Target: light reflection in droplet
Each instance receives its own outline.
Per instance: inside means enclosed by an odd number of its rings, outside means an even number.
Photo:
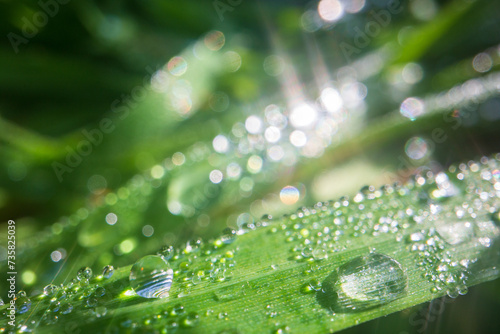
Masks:
[[[263,161],[261,157],[256,155],[252,155],[248,160],[247,167],[248,171],[251,173],[255,174],[260,172],[262,168],[263,164]]]
[[[27,270],[22,273],[21,278],[24,284],[29,285],[34,284],[37,278],[36,275],[33,271],[29,270]]]
[[[307,137],[305,133],[299,130],[294,130],[290,135],[289,140],[290,138],[290,143],[296,147],[303,147],[307,142]]]
[[[279,107],[273,104],[269,105],[265,108],[265,114],[266,120],[269,124],[270,125],[274,126],[280,129],[284,129],[286,127],[287,121],[286,117],[282,114]]]
[[[294,127],[298,128],[311,126],[315,122],[317,118],[317,113],[316,109],[307,103],[301,103],[292,109],[290,116],[290,122]]]
[[[283,73],[283,71],[285,67],[285,63],[282,57],[275,55],[271,55],[267,57],[266,57],[263,63],[263,67],[265,72],[270,76],[277,76]]]
[[[275,145],[268,148],[267,153],[270,159],[274,161],[279,161],[284,158],[285,153],[283,149],[280,145]]]
[[[337,90],[331,87],[328,87],[322,90],[320,98],[323,105],[327,111],[331,113],[335,113],[342,108],[343,102],[342,98]]]
[[[167,207],[170,213],[174,214],[172,215],[177,215],[181,214],[182,210],[182,206],[180,202],[173,200],[175,201],[168,201],[167,203]]]
[[[321,0],[318,4],[318,12],[321,18],[326,21],[330,22],[337,21],[343,16],[344,12],[342,4],[337,0]]]
[[[226,169],[228,178],[233,179],[237,179],[240,177],[241,173],[241,168],[239,164],[235,162],[231,162],[227,167]]]
[[[341,95],[347,107],[353,108],[357,106],[366,98],[368,91],[367,87],[363,84],[359,82],[352,82],[354,83],[349,83],[342,85],[341,91]]]
[[[265,134],[264,135],[267,141],[271,143],[274,143],[278,141],[281,137],[281,133],[280,129],[274,126],[270,126],[265,130]]]
[[[262,130],[262,121],[258,116],[252,115],[247,118],[245,122],[245,127],[248,132],[252,134],[257,134],[261,132]]]
[[[473,68],[478,72],[483,73],[488,71],[492,68],[493,62],[490,56],[486,53],[480,53],[474,57],[472,64],[473,64]]]
[[[300,193],[298,189],[292,186],[285,186],[280,192],[280,199],[284,204],[288,205],[292,205],[296,203],[299,199],[300,195]]]
[[[184,154],[180,152],[177,152],[172,155],[172,163],[177,166],[183,165],[185,161],[185,157]]]
[[[142,232],[145,237],[151,237],[154,233],[154,228],[150,225],[144,225],[142,229]]]
[[[323,22],[319,15],[317,11],[313,10],[306,10],[301,17],[301,21],[302,29],[307,32],[314,32],[318,30],[323,26]]]
[[[224,57],[225,65],[226,65],[225,70],[229,72],[235,72],[239,70],[242,64],[242,59],[239,53],[238,53],[234,51],[228,51],[224,53]]]
[[[405,82],[409,84],[414,84],[422,80],[423,76],[423,70],[421,66],[419,64],[415,63],[409,63],[404,66],[404,67],[402,71],[402,77]]]
[[[107,224],[112,225],[116,224],[117,220],[118,219],[116,214],[114,213],[108,213],[106,216],[105,221],[106,219]]]
[[[413,120],[417,117],[423,114],[425,110],[424,102],[420,99],[412,97],[408,97],[410,98],[405,99],[401,105],[400,110],[400,112],[403,116]]]
[[[151,79],[151,87],[153,91],[161,93],[165,92],[168,90],[170,81],[169,76],[167,72],[163,70],[157,70],[153,75]]]
[[[357,13],[362,10],[365,5],[365,0],[342,0],[342,4],[345,11],[345,12],[350,13],[352,14]]]
[[[248,177],[245,177],[240,180],[240,189],[243,191],[248,192],[252,191],[252,190],[254,186],[254,182],[252,178]]]
[[[119,250],[121,253],[122,254],[127,254],[133,251],[137,245],[137,243],[135,239],[133,238],[129,238],[124,240],[119,244]]]
[[[217,170],[212,170],[209,175],[209,178],[212,183],[216,184],[220,183],[223,179],[223,173],[219,170],[215,169]]]
[[[221,49],[224,46],[225,42],[225,37],[223,33],[219,31],[212,31],[208,33],[207,33],[204,39],[204,44],[205,42],[206,47],[212,51],[217,51]]]
[[[229,149],[229,140],[223,135],[217,135],[212,142],[214,150],[219,153],[226,153]]]
[[[151,168],[151,176],[155,179],[159,179],[163,177],[165,173],[165,171],[163,167],[159,165],[156,165]]]
[[[180,76],[184,74],[187,70],[188,65],[185,59],[179,56],[174,56],[176,57],[171,58],[167,64],[167,68],[170,73],[175,76]]]
[[[405,151],[408,156],[412,159],[417,160],[419,160],[425,157],[428,153],[428,145],[426,141],[422,138],[420,137],[413,137],[408,140],[405,145]]]
[[[60,251],[56,250],[57,251],[53,251],[50,256],[52,261],[54,262],[58,262],[62,259],[62,255]]]

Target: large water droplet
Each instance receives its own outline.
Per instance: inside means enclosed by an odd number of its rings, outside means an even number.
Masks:
[[[27,297],[25,292],[23,291],[19,291],[16,296],[15,301],[15,307],[18,314],[21,314],[25,313],[30,310],[31,306],[31,300]]]
[[[60,313],[64,314],[68,314],[72,312],[73,308],[73,306],[69,303],[65,303],[61,305],[60,309]]]
[[[105,278],[111,278],[114,273],[114,267],[112,265],[108,265],[103,268],[102,275]]]
[[[91,271],[93,270],[88,267],[83,267],[85,268],[81,268],[77,273],[77,274],[76,278],[80,281],[84,281],[88,280],[93,277],[92,276],[93,272]]]
[[[51,297],[58,289],[58,287],[53,284],[49,284],[45,286],[43,290],[43,294],[49,297]]]
[[[162,298],[167,297],[173,281],[173,271],[162,257],[150,255],[142,258],[133,265],[131,269],[129,278],[131,286],[138,295],[147,298]]]
[[[401,297],[406,293],[407,281],[407,277],[400,265],[397,261],[390,257],[382,254],[374,253],[369,254],[369,255],[352,259],[341,266],[331,275],[327,279],[325,286],[330,285],[333,290],[337,295],[337,299],[332,302],[334,308],[339,311],[344,310],[363,310],[393,301]],[[330,297],[334,297],[333,293]],[[333,282],[327,282],[329,280]]]

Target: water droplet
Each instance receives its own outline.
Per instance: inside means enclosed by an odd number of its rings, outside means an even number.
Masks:
[[[304,293],[313,293],[321,290],[322,286],[321,282],[320,282],[317,280],[312,280],[302,286],[301,288],[301,292]]]
[[[90,308],[97,306],[98,301],[97,300],[96,298],[91,298],[87,299],[86,303],[87,307],[92,307]]]
[[[138,295],[147,298],[162,298],[167,297],[173,281],[173,271],[162,257],[158,256],[149,255],[140,259],[132,266],[129,277],[130,285]]]
[[[69,303],[65,303],[61,305],[60,309],[60,313],[63,314],[68,314],[72,312],[73,308],[73,306]]]
[[[163,246],[156,254],[164,258],[164,260],[168,261],[169,260],[175,255],[175,250],[173,246]]]
[[[287,326],[282,326],[278,328],[272,333],[278,334],[282,334],[286,333],[290,331],[290,328]]]
[[[96,307],[94,311],[95,311],[95,316],[99,318],[105,316],[107,313],[107,308],[104,306],[100,306]]]
[[[59,311],[60,307],[60,302],[58,301],[53,301],[49,306],[49,310],[50,312],[54,312],[54,313]]]
[[[189,314],[182,319],[180,323],[182,327],[195,327],[199,320],[199,318],[198,314],[194,312],[190,312]]]
[[[65,290],[63,289],[59,289],[53,296],[52,300],[64,300],[67,296],[67,294]]]
[[[15,304],[16,310],[18,314],[22,314],[28,312],[31,307],[31,301],[26,295],[24,291],[21,291],[16,295]],[[24,294],[20,293],[24,292]]]
[[[105,278],[111,278],[113,276],[114,272],[114,267],[112,265],[108,265],[103,268],[102,275]]]
[[[221,241],[225,244],[229,244],[233,242],[235,240],[236,236],[236,231],[230,228],[225,228],[227,229],[224,229],[221,237]]]
[[[45,286],[43,290],[43,294],[49,297],[53,295],[58,289],[59,288],[55,285],[53,284],[49,284]]]
[[[94,294],[96,297],[100,297],[104,296],[106,292],[105,288],[101,287],[97,287],[95,290]]]
[[[329,277],[336,278],[333,288],[337,292],[338,298],[336,302],[339,308],[353,310],[363,310],[393,301],[401,297],[406,293],[407,279],[406,275],[398,262],[392,258],[383,254],[371,253],[366,256],[354,258],[341,266]]]
[[[90,279],[91,277],[92,279],[92,270],[88,267],[83,267],[77,272],[77,276],[76,276],[79,281],[85,281]]]
[[[58,317],[59,316],[55,315],[46,314],[42,319],[43,323],[48,324],[46,325],[51,325],[57,323],[58,319]]]
[[[223,320],[228,320],[228,314],[226,312],[222,312],[218,314],[217,317],[218,319]]]

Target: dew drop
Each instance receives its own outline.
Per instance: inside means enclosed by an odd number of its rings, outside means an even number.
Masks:
[[[236,231],[230,228],[225,228],[222,233],[221,240],[224,244],[229,244],[233,242],[235,240],[236,236]]]
[[[43,294],[49,297],[51,297],[58,289],[59,288],[55,285],[53,284],[49,284],[45,286],[43,290]]]
[[[102,275],[105,278],[111,278],[113,276],[114,272],[114,267],[112,265],[108,265],[103,268]]]
[[[49,306],[49,310],[50,312],[54,312],[54,313],[59,311],[60,307],[60,302],[58,301],[53,301]]]
[[[191,327],[195,327],[199,321],[199,317],[197,313],[193,312],[191,312],[182,319],[180,323],[182,327],[186,327],[187,328]]]
[[[91,307],[90,308],[97,306],[98,302],[96,298],[90,298],[88,299],[87,299],[86,303],[87,307]]]
[[[228,314],[225,312],[220,312],[217,316],[218,319],[223,320],[228,320]]]
[[[94,309],[96,317],[101,318],[99,317],[104,317],[107,313],[107,308],[104,306],[99,306]]]
[[[52,325],[58,322],[58,316],[56,315],[52,315],[46,314],[42,319],[43,323],[47,324],[48,325]]]
[[[140,259],[132,266],[129,277],[130,285],[139,296],[146,298],[163,298],[167,297],[173,281],[173,271],[162,257],[158,256],[149,255]]]
[[[56,300],[62,300],[66,299],[67,295],[66,291],[63,289],[59,289],[53,296],[52,300],[58,299]]]
[[[175,250],[173,246],[163,246],[156,254],[164,258],[164,260],[168,261],[169,260],[175,255]]]
[[[301,288],[301,292],[306,294],[310,293],[314,293],[321,290],[322,285],[321,282],[320,282],[316,280],[312,280],[302,286]]]
[[[60,309],[60,313],[63,314],[68,314],[72,312],[73,308],[73,306],[69,303],[65,303],[61,305]]]
[[[24,291],[20,291],[16,296],[15,303],[16,310],[18,314],[22,314],[28,312],[31,307],[31,300],[25,295]]]
[[[338,268],[336,273],[336,279],[334,286],[338,296],[337,304],[339,308],[351,310],[363,310],[393,301],[401,297],[406,293],[407,281],[407,277],[400,265],[397,261],[390,257],[382,254],[375,253],[371,253],[366,256],[354,258]]]
[[[77,276],[76,276],[79,281],[86,281],[92,278],[92,270],[88,267],[83,267],[85,268],[81,268],[77,273]]]
[[[106,293],[106,291],[104,287],[97,287],[94,292],[95,296],[97,297],[101,297],[105,295]]]

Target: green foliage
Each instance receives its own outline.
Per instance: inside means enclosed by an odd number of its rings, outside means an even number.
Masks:
[[[498,277],[498,258],[491,255],[497,254],[500,216],[500,200],[497,195],[500,182],[500,160],[483,158],[480,163],[472,162],[451,167],[449,174],[441,173],[431,177],[416,176],[415,180],[404,186],[365,187],[351,199],[344,197],[334,202],[323,202],[276,220],[265,220],[243,225],[238,231],[228,230],[218,238],[205,243],[200,239],[193,240],[177,250],[172,247],[159,250],[158,256],[146,256],[138,265],[120,267],[112,273],[108,269],[93,276],[90,268],[80,270],[69,283],[60,287],[47,286],[44,294],[32,298],[31,309],[22,312],[23,298],[18,302],[18,321],[42,333],[62,332],[74,323],[84,332],[125,331],[136,328],[140,332],[168,331],[178,327],[186,332],[214,332],[229,331],[251,333],[279,331],[318,332],[335,331],[427,301],[446,294],[454,298],[467,292],[468,287]],[[173,271],[166,276],[151,275],[149,270],[160,271],[162,266]],[[152,300],[137,295],[131,287],[143,296],[157,297],[154,292],[163,290],[162,299]]]

